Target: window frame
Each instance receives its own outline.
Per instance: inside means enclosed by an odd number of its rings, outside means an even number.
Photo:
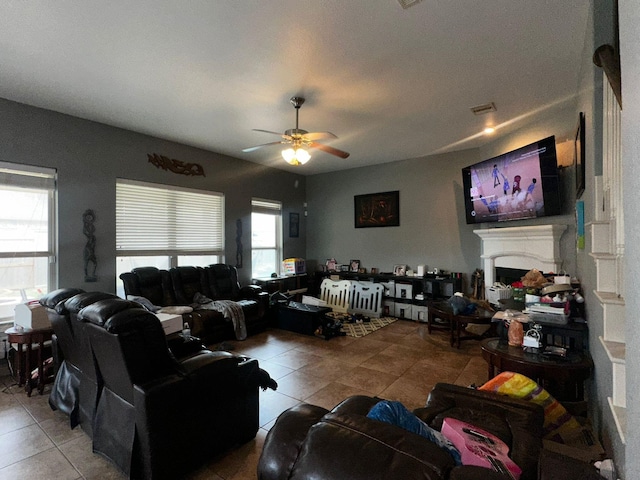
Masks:
[[[283,259],[283,219],[282,221],[283,209],[282,202],[278,201],[254,197],[251,200],[251,207],[252,221],[254,213],[273,215],[276,219],[276,233],[275,237],[276,243],[275,247],[254,247],[253,242],[253,220],[252,223],[251,251],[251,273],[253,279],[258,277],[254,274],[253,257],[253,252],[258,250],[269,251],[275,250],[276,253],[275,258],[274,272],[280,272]]]
[[[0,161],[0,189],[9,191],[13,190],[17,191],[24,190],[46,194],[47,202],[47,246],[45,250],[37,249],[30,251],[0,251],[0,259],[27,258],[47,258],[47,280],[46,291],[52,291],[58,288],[58,253],[57,236],[58,232],[57,211],[57,170],[53,168],[13,163]]]

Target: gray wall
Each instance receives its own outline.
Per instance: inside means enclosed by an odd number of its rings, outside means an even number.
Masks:
[[[243,222],[244,268],[239,271],[242,282],[247,283],[250,278],[251,256],[250,252],[251,238],[250,226],[251,196],[281,201],[284,209],[285,256],[304,256],[306,237],[306,222],[301,214],[300,238],[288,238],[288,213],[292,211],[302,213],[305,196],[305,180],[302,176],[125,130],[77,118],[0,99],[0,161],[28,164],[56,168],[58,172],[59,262],[59,286],[115,292],[115,178],[122,178],[215,191],[225,193],[225,241],[227,262],[235,264],[236,241],[236,221],[239,217]],[[83,249],[87,239],[82,232],[82,214],[88,207],[95,211],[97,270],[98,282],[84,283]],[[200,163],[204,168],[206,177],[189,177],[158,169],[146,160],[149,153],[156,153],[187,162]]]
[[[378,267],[381,271],[392,271],[394,264],[407,264],[414,269],[419,264],[465,273],[467,292],[470,288],[469,278],[476,268],[482,268],[480,238],[472,231],[488,225],[466,225],[463,199],[461,168],[554,134],[560,142],[573,130],[576,122],[575,105],[547,111],[547,119],[515,133],[516,143],[504,141],[478,149],[472,149],[362,168],[311,176],[307,180],[307,200],[309,205],[307,253],[308,264],[322,263],[334,256],[338,262],[346,263],[351,259],[359,259],[364,268]],[[373,193],[400,190],[400,227],[392,227],[355,229],[354,224],[354,195]],[[575,234],[573,202],[566,201],[566,215],[516,222],[504,222],[500,226],[560,223],[570,225],[562,239],[562,254],[566,261],[566,270],[572,272],[575,267]],[[573,194],[573,174],[569,168],[563,178],[569,185],[566,195],[569,199]]]

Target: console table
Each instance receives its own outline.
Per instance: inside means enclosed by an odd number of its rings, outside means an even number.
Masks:
[[[50,341],[53,334],[53,328],[37,329],[33,329],[25,328],[20,330],[15,327],[11,327],[5,331],[9,344],[17,344],[15,359],[15,367],[18,386],[25,385],[25,389],[28,396],[31,396],[33,385],[30,378],[33,347],[35,344],[37,353],[37,366],[38,372],[37,389],[41,395],[43,393],[45,384],[48,380],[44,374],[44,364],[43,351],[45,347],[45,342]]]
[[[507,340],[496,338],[491,338],[481,341],[482,355],[488,365],[488,376],[489,380],[502,371],[511,371],[520,373],[534,380],[560,401],[576,402],[584,400],[584,381],[590,377],[594,362],[587,351],[570,350],[565,358],[543,355],[536,349],[526,350],[521,347],[515,347],[509,346]]]

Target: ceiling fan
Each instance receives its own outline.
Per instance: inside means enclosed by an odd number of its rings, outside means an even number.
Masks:
[[[305,163],[310,159],[310,155],[306,148],[314,148],[345,159],[350,155],[349,153],[318,142],[316,140],[329,139],[334,139],[338,137],[331,132],[309,132],[298,128],[298,116],[300,107],[304,104],[306,98],[293,96],[290,101],[296,110],[296,125],[295,129],[288,129],[282,134],[271,131],[259,129],[252,129],[255,131],[278,135],[282,137],[282,140],[259,145],[243,149],[242,152],[251,152],[263,147],[280,144],[288,144],[292,146],[282,151],[282,155],[285,160],[292,165],[300,165]]]

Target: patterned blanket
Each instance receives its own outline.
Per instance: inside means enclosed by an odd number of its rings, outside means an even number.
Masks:
[[[244,314],[241,306],[237,302],[229,300],[212,300],[197,292],[194,297],[194,308],[197,309],[214,310],[223,314],[224,318],[233,322],[234,329],[237,340],[245,340],[247,337],[247,332]]]

